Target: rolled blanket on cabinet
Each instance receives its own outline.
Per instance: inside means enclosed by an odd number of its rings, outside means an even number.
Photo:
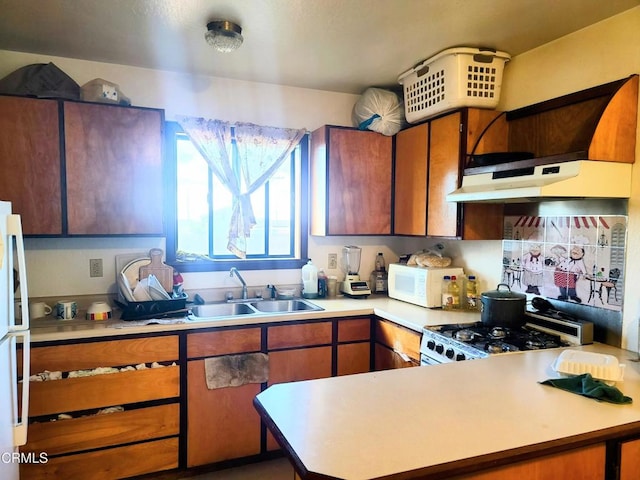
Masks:
[[[269,371],[269,366],[268,355],[261,353],[248,353],[250,354],[228,355],[217,357],[213,357],[205,359],[205,376],[208,389],[213,389],[229,387],[236,387],[251,383],[263,383],[268,381]]]

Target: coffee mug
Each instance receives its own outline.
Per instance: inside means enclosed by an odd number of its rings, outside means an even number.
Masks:
[[[62,319],[66,320],[75,318],[77,314],[77,303],[74,301],[61,301],[63,300],[57,302],[55,311],[57,319]]]
[[[35,302],[30,304],[29,309],[30,307],[30,314],[31,318],[39,318],[44,317],[52,313],[52,307],[43,302]]]
[[[106,320],[111,318],[112,314],[112,310],[109,304],[105,302],[93,302],[87,310],[86,317],[87,320]]]

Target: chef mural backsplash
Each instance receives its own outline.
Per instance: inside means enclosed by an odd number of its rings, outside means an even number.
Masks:
[[[611,310],[621,310],[623,301],[625,247],[627,226],[627,216],[586,216],[505,216],[502,267],[502,282],[507,284],[513,290],[564,301],[578,303]]]

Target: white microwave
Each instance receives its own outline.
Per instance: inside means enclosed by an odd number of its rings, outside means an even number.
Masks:
[[[463,269],[459,267],[430,267],[410,266],[403,264],[394,263],[389,265],[388,279],[388,287],[389,297],[417,305],[430,308],[442,307],[442,287],[443,277],[447,275],[451,276],[455,275],[461,278],[464,274]]]

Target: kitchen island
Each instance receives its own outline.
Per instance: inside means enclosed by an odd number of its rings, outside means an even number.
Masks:
[[[254,404],[302,478],[350,479],[507,478],[624,478],[604,471],[619,468],[620,458],[606,451],[619,439],[628,440],[640,435],[640,369],[637,354],[600,344],[575,347],[590,352],[613,354],[626,366],[624,380],[615,386],[636,401],[631,405],[620,405],[601,402],[537,383],[558,376],[551,366],[561,350],[555,349],[497,355],[485,359],[408,369],[394,370],[276,385],[271,386],[256,397]]]

